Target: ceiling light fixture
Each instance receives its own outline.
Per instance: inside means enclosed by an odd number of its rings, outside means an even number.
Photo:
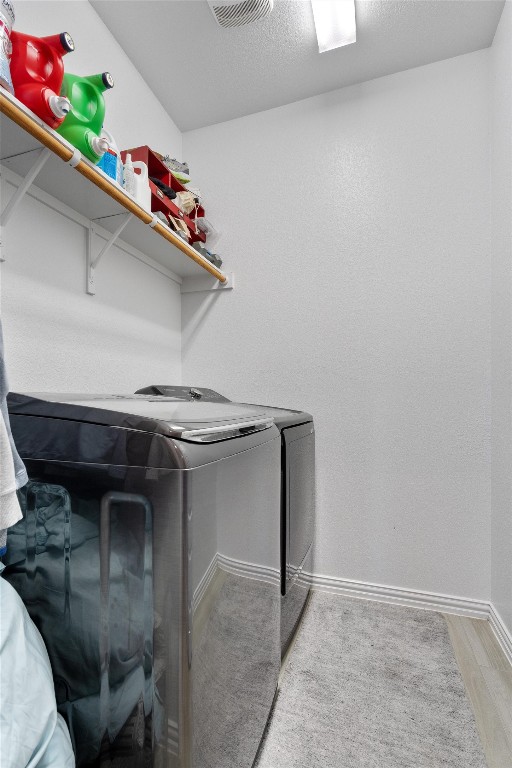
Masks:
[[[319,50],[320,53],[324,52],[356,42],[355,0],[311,0]]]

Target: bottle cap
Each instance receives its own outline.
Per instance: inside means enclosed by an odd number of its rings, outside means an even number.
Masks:
[[[90,141],[91,148],[96,155],[100,157],[108,150],[109,144],[107,140],[103,137],[94,136]]]
[[[71,36],[66,32],[60,33],[60,42],[63,49],[67,52],[71,52],[75,50],[75,45],[73,40]]]
[[[66,97],[54,95],[50,97],[48,102],[49,106],[55,117],[60,118],[64,118],[69,113],[71,106],[69,101]]]
[[[112,75],[108,72],[103,72],[101,76],[106,89],[109,89],[114,87],[114,81]]]

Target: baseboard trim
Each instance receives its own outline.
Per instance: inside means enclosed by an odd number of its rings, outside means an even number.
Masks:
[[[194,592],[192,602],[192,612],[196,611],[218,569],[222,570],[240,577],[246,577],[273,584],[280,584],[280,573],[279,569],[273,568],[235,559],[216,553],[210,563],[206,571]]]
[[[256,564],[231,558],[221,554],[217,553],[216,557],[218,566],[228,572],[238,576],[251,578],[273,584],[280,584],[280,570],[277,568]]]
[[[512,666],[512,635],[508,630],[499,614],[492,603],[490,604],[489,621],[496,638],[509,662]]]
[[[334,593],[349,597],[376,601],[452,614],[485,620],[489,621],[497,641],[506,657],[512,666],[512,636],[492,603],[487,601],[479,601],[435,593],[429,593],[412,590],[407,590],[375,584],[341,579],[326,576],[307,574],[307,579],[314,590]]]
[[[470,600],[454,596],[410,590],[406,590],[388,586],[302,572],[300,579],[302,583],[308,584],[316,591],[328,592],[345,596],[428,610],[480,619],[488,620],[500,646],[512,666],[512,636],[492,603],[487,601]],[[193,605],[196,609],[209,585],[217,568],[242,576],[246,576],[273,583],[279,578],[279,572],[274,569],[230,558],[216,553],[196,590],[193,599]]]
[[[404,606],[455,614],[472,618],[489,619],[491,606],[488,602],[472,600],[447,595],[400,589],[383,585],[341,579],[319,575],[310,575],[311,584],[314,590],[336,593],[350,597],[354,597]]]
[[[192,611],[195,613],[215,574],[217,567],[217,561],[218,555],[215,554],[210,563],[206,571],[194,592],[192,602]]]

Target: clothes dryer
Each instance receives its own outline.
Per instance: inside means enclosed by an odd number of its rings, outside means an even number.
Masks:
[[[272,420],[252,408],[226,402],[189,403],[163,396],[9,395],[9,409],[14,437],[31,479],[21,495],[24,517],[8,534],[5,576],[20,594],[45,641],[52,665],[58,709],[68,722],[78,767],[178,768],[249,768],[253,764],[274,698],[280,666],[279,433]]]
[[[237,404],[254,410],[262,417],[272,417],[281,434],[281,452],[279,460],[281,476],[280,503],[281,513],[281,649],[284,656],[302,615],[310,591],[310,577],[313,571],[313,551],[315,520],[315,438],[313,417],[309,413],[286,409],[249,404]],[[151,385],[137,391],[141,393],[165,396],[196,403],[230,403],[227,398],[211,389],[176,385]]]

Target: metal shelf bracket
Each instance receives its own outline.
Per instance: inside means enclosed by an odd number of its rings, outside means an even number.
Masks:
[[[27,191],[46,162],[52,153],[47,147],[40,151],[36,160],[33,165],[24,178],[23,182],[18,188],[3,211],[0,217],[0,225],[5,226]]]
[[[22,200],[24,196],[52,153],[49,148],[44,148],[39,152],[36,160],[24,178],[22,182],[5,207],[0,216],[0,227],[5,226]],[[6,261],[2,253],[0,243],[0,261]]]
[[[86,292],[90,295],[95,295],[95,271],[100,261],[115,243],[127,225],[133,217],[132,213],[123,214],[123,219],[121,223],[111,236],[105,243],[96,257],[93,256],[93,243],[94,229],[92,221],[87,230],[87,283]]]
[[[223,284],[210,275],[204,275],[185,277],[181,285],[181,294],[190,293],[216,292],[220,291],[233,289],[235,285],[234,273],[225,273],[227,279]]]

